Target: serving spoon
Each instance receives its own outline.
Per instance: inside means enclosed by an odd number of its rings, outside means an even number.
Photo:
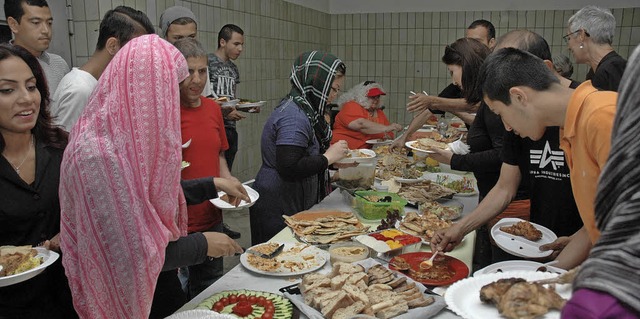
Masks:
[[[419,265],[419,268],[422,270],[426,270],[432,267],[433,265],[433,261],[438,254],[439,251],[437,251],[433,253],[431,257],[427,260],[422,261]]]

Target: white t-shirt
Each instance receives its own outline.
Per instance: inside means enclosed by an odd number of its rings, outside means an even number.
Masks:
[[[58,88],[52,96],[51,107],[51,115],[55,124],[63,126],[65,130],[70,131],[77,121],[85,107],[91,94],[96,86],[98,81],[89,73],[78,68],[73,68],[70,72],[65,75],[59,83]]]

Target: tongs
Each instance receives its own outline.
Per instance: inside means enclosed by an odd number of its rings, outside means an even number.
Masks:
[[[540,285],[549,284],[568,284],[572,283],[578,272],[580,268],[580,266],[578,266],[560,275],[553,278],[537,280],[531,282],[533,283],[542,284]]]
[[[284,248],[284,244],[280,244],[280,246],[270,254],[264,254],[257,251],[251,250],[246,250],[246,252],[266,259],[271,259],[275,257],[280,254],[283,250]]]

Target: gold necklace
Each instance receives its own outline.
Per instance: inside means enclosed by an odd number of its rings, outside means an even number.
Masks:
[[[33,144],[34,138],[32,134],[31,138],[29,148],[24,157],[19,165],[15,166],[10,162],[8,161],[10,164],[14,169],[19,176],[20,172],[20,169],[25,162],[28,157],[30,151],[33,146]]]

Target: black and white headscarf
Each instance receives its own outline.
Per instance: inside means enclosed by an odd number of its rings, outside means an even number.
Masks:
[[[292,88],[288,96],[292,100],[305,112],[313,128],[322,150],[326,150],[329,146],[332,138],[332,133],[330,125],[324,120],[324,109],[327,103],[331,88],[333,82],[339,69],[345,70],[344,63],[337,57],[329,53],[318,51],[310,51],[302,54],[295,60],[290,77],[292,84]]]

